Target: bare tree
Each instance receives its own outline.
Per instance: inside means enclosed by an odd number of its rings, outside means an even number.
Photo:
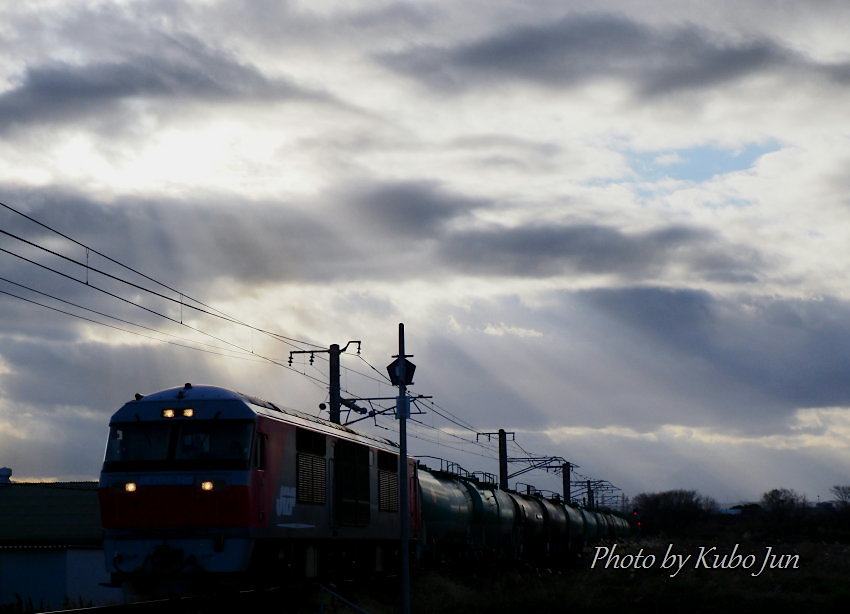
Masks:
[[[830,489],[832,493],[835,497],[836,501],[839,505],[843,507],[850,506],[850,485],[835,485]]]
[[[790,523],[797,526],[805,517],[809,510],[807,499],[792,489],[782,488],[777,488],[764,493],[761,500],[761,505],[768,521],[776,525],[786,525]]]

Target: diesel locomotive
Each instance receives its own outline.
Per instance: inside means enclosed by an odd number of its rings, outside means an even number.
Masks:
[[[218,387],[185,385],[130,400],[112,416],[99,488],[106,565],[114,583],[140,593],[143,587],[174,580],[219,584],[223,582],[371,572],[397,568],[399,552],[399,456],[395,443],[250,396]],[[619,537],[629,533],[629,522],[616,515],[578,508],[557,500],[503,490],[488,481],[428,468],[411,458],[408,467],[411,550],[417,558],[482,555],[537,560],[561,560],[580,551],[585,544],[603,537]]]

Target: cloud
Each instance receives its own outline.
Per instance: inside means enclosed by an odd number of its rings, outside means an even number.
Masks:
[[[759,259],[733,255],[714,232],[689,226],[672,226],[649,231],[628,233],[613,226],[598,224],[557,225],[532,225],[513,227],[496,227],[458,231],[447,238],[440,255],[443,260],[458,270],[471,274],[543,277],[579,274],[610,275],[636,280],[658,278],[670,267],[680,267],[700,275],[737,283],[751,281],[758,275]]]
[[[191,288],[208,287],[218,278],[238,279],[245,284],[309,278],[322,274],[323,262],[341,257],[337,237],[332,228],[321,223],[320,217],[301,212],[297,207],[285,202],[229,201],[220,197],[214,201],[208,199],[142,198],[127,197],[109,204],[82,195],[73,190],[54,189],[47,191],[29,191],[20,199],[24,204],[15,207],[38,220],[49,220],[52,227],[142,271],[167,271],[167,282]],[[60,252],[81,262],[86,259],[84,248],[60,240],[50,232],[4,212],[4,220],[15,224],[25,238],[43,244],[61,245]],[[134,277],[96,255],[91,255],[89,264],[111,273]],[[20,252],[22,246],[7,237],[4,244]],[[3,258],[14,270],[22,264],[7,257]],[[73,272],[80,280],[86,276],[81,266]],[[49,266],[64,266],[60,260],[52,258]],[[103,278],[92,273],[92,281],[103,282]],[[136,278],[137,282],[152,286],[149,282]],[[314,249],[317,244],[323,244],[323,250]]]
[[[850,404],[850,387],[845,366],[850,360],[850,334],[841,322],[850,314],[850,303],[835,299],[809,300],[753,297],[743,302],[713,296],[707,292],[658,288],[621,288],[585,291],[580,299],[641,337],[631,341],[641,344],[649,362],[658,355],[657,367],[666,364],[677,370],[670,372],[670,388],[689,387],[707,401],[714,397],[713,410],[731,424],[757,426],[760,421],[775,421],[802,407],[824,407]],[[684,380],[674,365],[678,361],[690,361],[689,374]],[[701,362],[709,370],[692,368]],[[749,388],[753,396],[743,393]]]
[[[477,40],[449,46],[422,45],[392,54],[382,54],[378,59],[384,65],[443,93],[448,93],[483,87],[498,89],[504,85],[523,82],[550,89],[573,88],[584,84],[612,79],[629,85],[638,97],[645,100],[687,91],[711,91],[754,75],[782,71],[819,71],[837,83],[843,82],[847,69],[846,64],[823,65],[810,61],[766,38],[738,39],[728,38],[691,24],[651,26],[623,16],[603,13],[569,15],[551,22],[517,26]]]
[[[503,322],[498,323],[500,324],[494,324],[490,323],[486,325],[483,332],[486,334],[498,336],[511,335],[521,337],[542,337],[543,334],[537,330],[514,326],[510,326]]]
[[[30,65],[14,79],[14,85],[0,95],[0,132],[27,125],[65,123],[82,120],[102,120],[99,115],[123,110],[127,115],[132,111],[126,105],[145,102],[162,104],[161,111],[179,112],[179,106],[205,102],[221,104],[243,102],[302,100],[317,103],[333,103],[333,98],[325,93],[301,87],[279,77],[269,78],[255,67],[210,47],[191,37],[183,36],[178,40],[163,36],[151,36],[147,52],[134,51],[123,57],[111,60],[96,60],[80,63],[51,59]]]
[[[362,231],[376,226],[383,232],[418,237],[422,240],[426,240],[444,232],[450,222],[469,213],[473,209],[485,206],[485,202],[445,191],[436,181],[408,181],[404,182],[378,183],[356,186],[347,185],[334,191],[341,199],[339,208],[358,220],[351,219]],[[387,240],[393,240],[392,235],[387,235]],[[344,190],[346,195],[338,194]]]
[[[733,435],[720,428],[697,428],[666,424],[646,433],[619,427],[586,428],[582,427],[563,427],[546,432],[552,443],[570,451],[570,459],[581,464],[592,458],[594,471],[599,471],[617,485],[634,484],[635,492],[655,492],[677,488],[696,489],[726,504],[757,500],[760,494],[780,484],[801,492],[827,492],[832,485],[844,482],[843,469],[849,460],[847,447],[829,435],[819,436],[801,432],[740,435]],[[818,414],[838,436],[846,431],[848,410],[816,410]],[[787,425],[796,426],[806,421],[812,410],[800,410],[788,419]],[[618,450],[617,455],[599,455],[597,450]],[[524,438],[532,437],[531,433],[523,433]]]

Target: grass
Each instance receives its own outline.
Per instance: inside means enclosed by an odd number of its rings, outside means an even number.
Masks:
[[[412,614],[505,614],[608,612],[665,613],[687,612],[691,614],[765,611],[777,613],[806,611],[833,612],[850,612],[850,545],[805,539],[787,541],[756,539],[727,529],[715,536],[639,539],[617,544],[616,554],[655,554],[656,562],[647,569],[603,567],[600,562],[591,569],[594,550],[590,548],[576,565],[563,569],[512,566],[508,568],[466,566],[418,572],[412,580],[411,600]],[[370,614],[389,614],[397,611],[397,587],[394,581],[385,580],[379,585],[347,587],[347,595]],[[754,566],[750,568],[693,568],[701,547],[717,546],[717,553],[730,553],[736,543],[741,555],[754,554]],[[768,545],[777,553],[798,556],[797,567],[766,569],[756,577]],[[670,543],[674,552],[693,556],[675,577],[670,577],[672,571],[661,569],[661,561]],[[332,606],[324,611],[351,611],[341,606]]]

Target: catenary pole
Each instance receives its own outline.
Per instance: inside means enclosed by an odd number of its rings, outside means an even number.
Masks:
[[[340,413],[341,407],[340,362],[340,346],[337,344],[332,344],[329,348],[329,404],[330,422],[337,424],[341,424],[341,419]]]
[[[408,414],[407,382],[404,328],[404,324],[399,322],[398,387],[397,409],[399,422],[399,478],[400,520],[401,564],[401,582],[402,614],[409,614],[410,609],[409,530],[410,515],[409,510],[407,444],[406,422]]]
[[[507,448],[507,432],[503,429],[499,429],[498,432],[499,468],[499,487],[503,490],[508,490],[508,471]]]

